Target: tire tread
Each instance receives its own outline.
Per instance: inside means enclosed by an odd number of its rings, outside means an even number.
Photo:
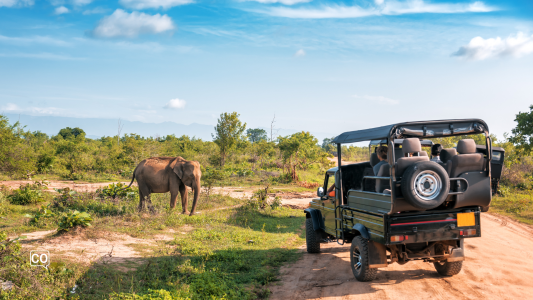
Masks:
[[[369,250],[368,243],[369,241],[360,236],[357,236],[353,239],[350,251],[350,259],[352,270],[356,279],[363,282],[368,281],[374,280],[377,275],[377,268],[369,268],[368,265]],[[354,258],[352,254],[356,246],[359,246],[361,255],[362,255],[367,266],[362,266],[363,271],[361,274],[357,275],[354,268],[352,259]]]
[[[451,262],[447,262],[447,261],[442,265],[438,264],[440,263],[435,262],[434,265],[438,273],[443,276],[451,276],[456,275],[461,272],[462,266],[463,261]]]
[[[305,225],[306,229],[306,240],[307,252],[310,253],[319,253],[320,251],[320,244],[318,240],[318,236],[313,227],[313,223],[311,218],[307,218],[306,221]]]

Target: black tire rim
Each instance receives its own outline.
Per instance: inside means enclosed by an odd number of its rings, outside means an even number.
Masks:
[[[355,271],[359,273],[362,267],[362,263],[361,254],[358,247],[356,247],[353,252],[352,254],[353,260],[353,266]]]

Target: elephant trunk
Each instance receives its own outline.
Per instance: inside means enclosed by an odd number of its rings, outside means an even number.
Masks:
[[[201,188],[199,179],[197,179],[193,185],[192,187],[194,191],[194,197],[192,207],[190,214],[191,216],[194,214],[199,197],[200,193],[200,188]]]

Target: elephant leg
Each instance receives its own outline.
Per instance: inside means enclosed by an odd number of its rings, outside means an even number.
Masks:
[[[170,202],[170,209],[174,209],[176,205],[177,197],[179,193],[179,188],[176,186],[171,185],[170,190],[171,197]]]
[[[150,190],[147,185],[141,182],[138,182],[139,188],[139,192],[140,200],[138,210],[143,212],[147,205],[150,210],[154,210],[150,200]]]
[[[184,214],[188,214],[188,197],[187,190],[185,184],[181,183],[183,184],[180,184],[179,189],[181,195],[182,209],[182,213]]]

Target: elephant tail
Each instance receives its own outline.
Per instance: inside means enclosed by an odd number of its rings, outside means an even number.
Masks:
[[[115,199],[118,192],[126,189],[131,187],[135,179],[135,172],[137,168],[138,167],[136,167],[133,172],[132,180],[131,180],[130,184],[126,187],[116,190],[113,196],[113,199]]]

